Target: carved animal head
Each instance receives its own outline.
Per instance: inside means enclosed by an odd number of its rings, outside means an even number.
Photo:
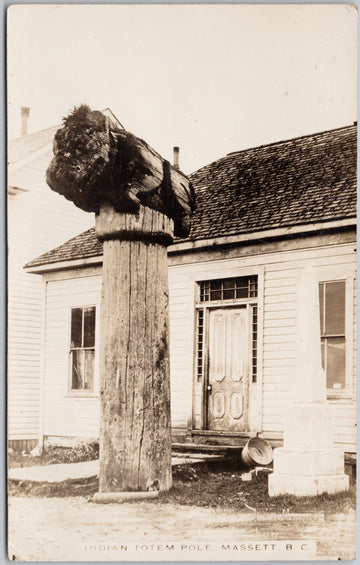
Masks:
[[[132,171],[136,166],[137,174],[152,174],[143,162],[141,155],[131,144],[123,144],[121,153],[119,153],[119,145],[115,130],[111,130],[106,116],[98,111],[92,111],[88,106],[84,105],[74,109],[68,117],[64,118],[64,126],[55,133],[53,148],[54,156],[46,172],[46,180],[51,189],[61,194],[85,211],[98,213],[101,203],[105,202],[116,203],[117,208],[121,207],[123,211],[136,211],[139,207],[139,201],[135,204],[133,200],[128,194],[128,188]],[[136,138],[131,134],[126,132],[127,139]]]
[[[106,176],[111,148],[110,138],[105,117],[101,112],[93,112],[86,106],[82,106],[64,119],[64,126],[56,132],[53,146],[54,156],[47,170],[46,181],[51,188],[74,202],[74,204],[86,211],[96,211],[96,194],[102,179]],[[91,187],[91,192],[89,195],[89,187]]]
[[[93,111],[86,105],[77,108],[65,118],[63,127],[58,130],[54,139],[54,156],[47,169],[46,180],[51,189],[61,194],[85,211],[98,213],[102,204],[107,203],[112,205],[116,212],[138,212],[140,205],[148,206],[165,214],[174,220],[175,234],[181,237],[188,235],[190,227],[190,218],[194,205],[194,193],[191,185],[184,175],[171,169],[170,165],[143,141],[128,132],[111,127],[107,117],[99,111]],[[178,175],[174,184],[172,175]],[[180,187],[178,191],[174,189],[175,184]]]

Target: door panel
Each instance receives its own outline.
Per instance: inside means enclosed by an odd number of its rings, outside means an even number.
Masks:
[[[232,418],[237,420],[238,419],[242,416],[243,412],[243,403],[244,399],[242,395],[236,392],[231,394],[230,403],[230,414]]]
[[[212,334],[217,336],[217,340],[214,340],[212,348],[213,354],[210,361],[212,378],[219,382],[223,381],[225,377],[226,343],[226,318],[222,311],[216,311],[213,320],[214,329]]]
[[[218,419],[224,417],[225,413],[225,397],[223,392],[222,391],[218,391],[213,394],[212,398],[213,402],[213,416]]]
[[[228,373],[230,378],[234,381],[240,381],[244,376],[244,371],[245,367],[244,362],[244,355],[240,354],[239,349],[244,352],[244,339],[246,332],[244,315],[245,309],[241,311],[230,311],[228,316],[229,320],[228,323],[230,326],[228,330],[228,336],[227,338],[229,342],[228,346],[229,352],[229,362]]]
[[[208,344],[209,366],[207,395],[208,430],[235,431],[247,431],[248,395],[248,316],[246,308],[235,308],[227,309],[221,309],[209,310],[209,339]]]

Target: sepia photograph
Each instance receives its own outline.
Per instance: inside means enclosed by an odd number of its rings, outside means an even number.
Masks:
[[[357,8],[349,4],[103,4],[12,4],[7,11],[7,545],[9,561],[62,562],[197,561],[240,562],[352,560],[356,558],[356,401],[357,55]]]

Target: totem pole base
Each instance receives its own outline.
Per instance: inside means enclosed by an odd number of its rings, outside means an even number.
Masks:
[[[166,491],[171,488],[172,480],[171,457],[170,378],[169,363],[167,246],[173,239],[173,221],[161,213],[146,207],[140,208],[138,214],[118,213],[109,205],[103,205],[96,219],[96,229],[98,238],[103,241],[103,254],[100,357],[101,393],[99,492],[96,498],[100,502],[117,502],[138,498],[156,497],[158,491]]]

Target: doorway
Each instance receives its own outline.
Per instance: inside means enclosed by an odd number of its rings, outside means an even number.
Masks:
[[[234,432],[243,432],[248,430],[248,400],[249,378],[249,329],[248,308],[244,306],[229,308],[215,308],[209,310],[208,355],[208,373],[205,385],[205,397],[208,430]]]

